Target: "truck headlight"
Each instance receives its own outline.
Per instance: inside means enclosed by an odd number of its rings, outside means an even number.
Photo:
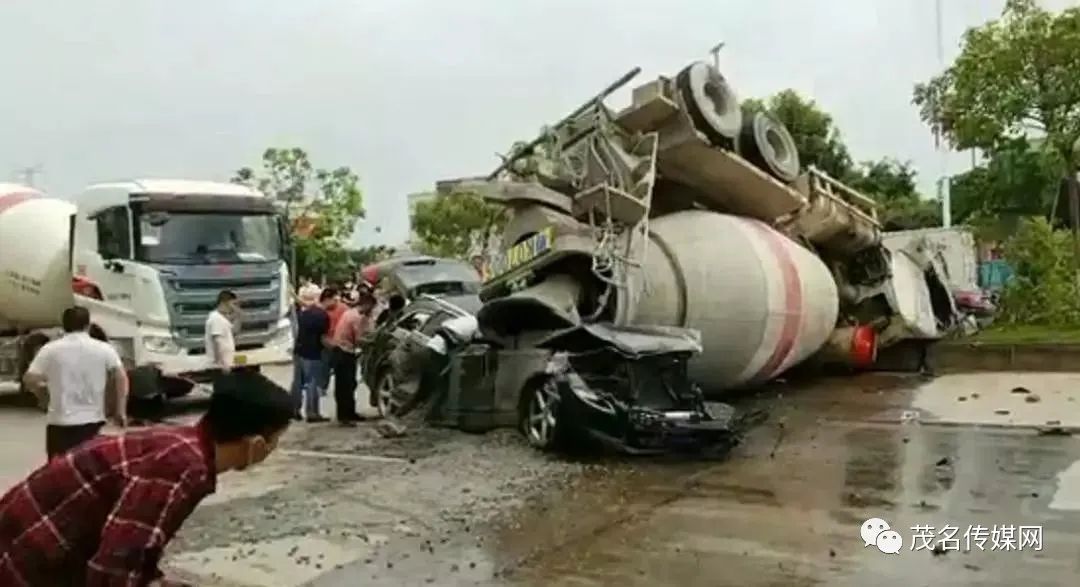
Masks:
[[[280,346],[291,347],[293,343],[292,331],[291,326],[287,326],[280,329],[272,338],[269,342],[269,346],[273,346],[277,347]]]
[[[178,354],[181,350],[172,337],[148,336],[143,336],[143,343],[146,350],[150,352],[164,354]]]

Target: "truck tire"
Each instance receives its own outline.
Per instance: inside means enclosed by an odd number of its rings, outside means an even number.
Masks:
[[[763,112],[744,113],[742,127],[736,145],[737,153],[758,168],[785,183],[792,183],[800,174],[800,163],[798,151],[793,138],[782,122]]]
[[[696,130],[702,132],[714,146],[726,149],[731,149],[742,127],[743,115],[738,98],[722,74],[714,66],[702,61],[691,63],[676,76],[676,85]]]

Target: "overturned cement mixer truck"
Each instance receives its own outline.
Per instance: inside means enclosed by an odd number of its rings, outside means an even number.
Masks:
[[[882,246],[875,201],[814,168],[802,170],[794,141],[785,127],[768,113],[744,111],[727,79],[711,64],[695,61],[672,78],[662,77],[633,89],[631,106],[611,110],[603,101],[641,71],[632,70],[530,142],[515,144],[500,166],[488,176],[441,181],[437,187],[446,198],[467,191],[506,206],[509,217],[502,239],[503,252],[481,294],[486,303],[477,317],[485,334],[521,347],[555,328],[591,321],[688,327],[700,331],[705,352],[691,364],[691,374],[707,390],[716,391],[771,379],[807,359],[865,367],[875,362],[878,349],[906,339],[936,339],[950,329],[955,311],[936,262],[921,250],[891,251]]]

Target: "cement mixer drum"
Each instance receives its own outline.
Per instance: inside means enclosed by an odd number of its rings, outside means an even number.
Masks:
[[[691,327],[701,332],[705,353],[691,362],[691,375],[709,389],[723,389],[770,380],[814,353],[823,345],[836,325],[839,303],[836,285],[826,265],[813,253],[758,220],[704,211],[685,211],[653,219],[650,227],[651,237],[636,302],[626,311],[632,323]]]
[[[36,190],[12,184],[0,184],[0,289],[0,330],[41,328],[58,325],[61,312],[73,303],[69,254],[70,220],[76,209],[72,203],[48,197]]]

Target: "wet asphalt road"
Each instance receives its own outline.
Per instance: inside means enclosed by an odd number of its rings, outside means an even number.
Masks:
[[[933,381],[877,375],[822,381],[810,386],[777,385],[737,401],[743,408],[765,408],[771,414],[724,463],[604,458],[573,462],[534,453],[511,432],[476,436],[441,430],[415,430],[403,439],[383,440],[367,424],[352,430],[323,425],[293,427],[280,453],[254,472],[222,476],[219,492],[197,510],[168,551],[170,568],[201,585],[658,585],[1067,585],[1080,573],[1080,441],[1068,434],[1043,434],[1080,426],[1080,376],[999,373],[943,376]],[[40,423],[26,412],[0,411],[1,478],[9,478],[21,446]],[[859,525],[870,517],[884,518],[901,536],[902,550],[892,556],[862,542]],[[995,541],[1007,546],[1002,527],[1041,526],[1042,548],[991,550]],[[936,553],[922,546],[912,551],[913,526],[932,526],[931,545],[937,545],[946,526],[956,527],[957,551],[946,540]],[[982,550],[974,526],[988,529]]]
[[[1028,387],[1042,389],[1038,402],[1026,402],[1028,395],[1012,392],[1008,374],[997,377],[981,376],[959,382],[944,377],[922,392],[913,393],[911,380],[867,376],[851,382],[831,382],[751,402],[772,409],[773,421],[763,426],[725,464],[684,467],[644,466],[596,479],[585,476],[570,490],[571,500],[556,496],[518,514],[497,539],[506,560],[515,561],[505,582],[520,585],[918,585],[1073,585],[1080,567],[1077,465],[1080,442],[1069,436],[1040,435],[1026,426],[1070,418],[1063,425],[1077,426],[1076,377],[1025,377]],[[883,518],[902,534],[903,550],[888,556],[859,538],[860,523],[871,517]],[[1002,526],[1042,526],[1042,549],[1010,550]],[[953,403],[935,415],[910,408],[925,402],[925,393],[948,397]],[[965,423],[987,413],[999,418],[1001,426],[975,429]],[[913,526],[931,526],[933,533],[923,532],[937,552],[914,540]],[[994,536],[981,537],[971,526],[999,527],[996,552]],[[1046,411],[1008,419],[1037,403]],[[938,534],[948,526],[957,527],[956,534]],[[939,541],[954,535],[959,543]]]

